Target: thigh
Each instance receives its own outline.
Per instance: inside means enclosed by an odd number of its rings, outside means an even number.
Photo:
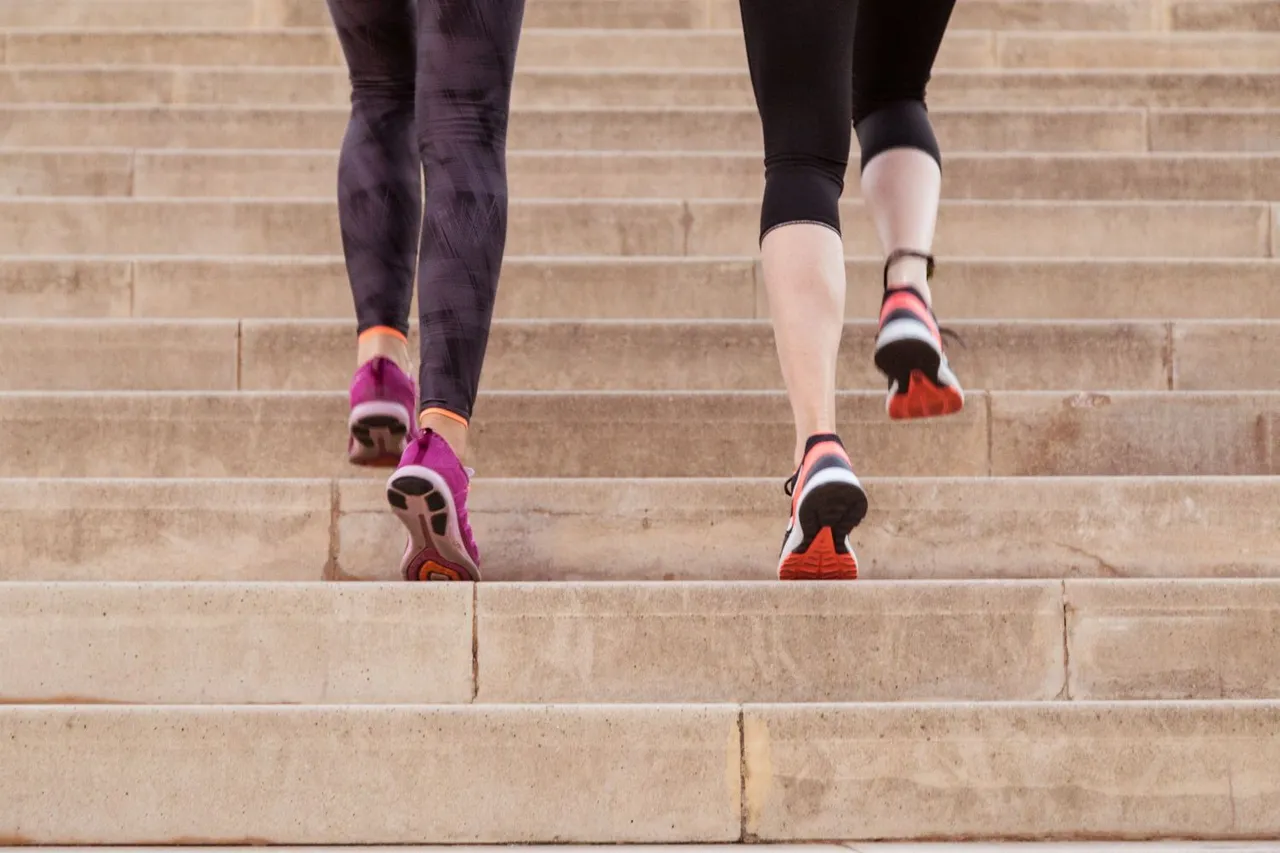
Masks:
[[[416,19],[414,0],[328,0],[328,6],[346,59],[353,83],[391,81],[412,84],[415,69]]]
[[[763,128],[767,158],[797,153],[842,162],[848,159],[851,135],[851,111],[852,45],[856,0],[740,0],[750,73]]]
[[[505,137],[516,58],[524,10],[524,0],[420,0],[419,12],[417,89],[420,133],[429,136],[457,132],[468,135]],[[463,126],[450,128],[450,122],[461,122]]]
[[[955,4],[954,0],[860,0],[853,40],[853,89],[856,121],[877,109],[893,101],[912,100],[922,101],[942,39],[945,33]]]

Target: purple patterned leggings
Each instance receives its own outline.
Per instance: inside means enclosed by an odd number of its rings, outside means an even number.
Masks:
[[[344,250],[360,332],[383,325],[406,333],[416,271],[421,333],[421,408],[441,407],[470,419],[488,340],[507,231],[508,199],[505,152],[513,74],[525,0],[327,0],[350,71],[353,95],[351,117],[342,148],[338,178],[338,203]]]

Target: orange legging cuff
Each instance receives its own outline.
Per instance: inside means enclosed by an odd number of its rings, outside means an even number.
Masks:
[[[406,335],[395,328],[383,326],[376,326],[368,329],[358,335],[358,339],[361,343],[377,335],[389,335],[403,342],[407,342]]]
[[[465,427],[469,427],[469,423],[468,419],[454,412],[438,407],[432,407],[422,411],[419,416],[419,426],[424,428],[423,423],[428,415],[438,415],[457,422]]]

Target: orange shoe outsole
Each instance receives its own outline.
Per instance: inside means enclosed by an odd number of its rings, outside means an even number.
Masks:
[[[960,412],[963,407],[963,396],[955,387],[935,385],[922,370],[912,370],[906,393],[899,392],[891,396],[888,407],[890,418],[894,420],[908,420],[944,416]]]
[[[790,554],[784,559],[779,568],[779,579],[784,581],[795,580],[856,580],[858,576],[857,561],[852,553],[837,553],[830,528],[824,528],[818,534],[805,552],[801,554]]]

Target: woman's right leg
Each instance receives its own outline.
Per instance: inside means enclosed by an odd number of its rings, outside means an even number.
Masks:
[[[426,194],[418,277],[421,348],[421,437],[411,443],[388,485],[388,500],[411,537],[401,567],[406,578],[425,580],[478,580],[480,559],[466,509],[471,473],[461,464],[467,453],[468,429],[486,351],[507,234],[508,194],[505,151],[515,61],[523,13],[523,0],[419,0],[416,141],[425,172]]]
[[[340,157],[338,180],[339,215],[347,269],[356,309],[358,329],[357,369],[351,388],[349,459],[359,465],[395,466],[408,438],[415,433],[416,391],[407,371],[411,369],[406,341],[421,217],[421,168],[414,139],[415,17],[413,0],[327,0],[349,69],[352,87],[352,110]]]
[[[761,215],[761,246],[763,270],[778,351],[796,426],[795,461],[798,469],[787,487],[793,496],[791,518],[780,557],[779,576],[784,579],[854,579],[858,569],[848,535],[866,513],[867,499],[835,430],[836,363],[844,321],[845,271],[838,205],[851,143],[853,34],[856,5],[852,0],[740,0],[750,69],[764,134],[766,184]]]

